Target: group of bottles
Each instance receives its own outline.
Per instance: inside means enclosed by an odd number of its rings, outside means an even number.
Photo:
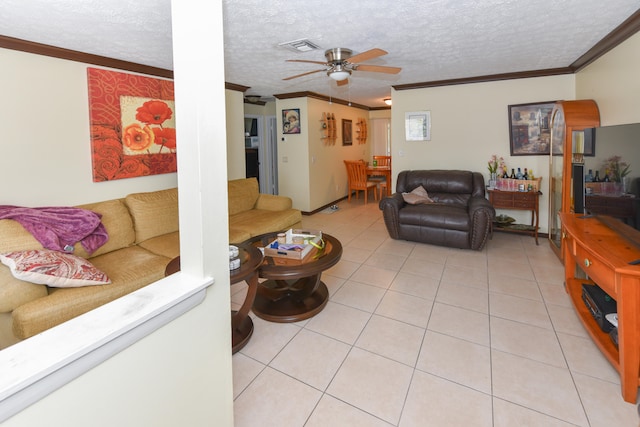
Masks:
[[[609,170],[606,170],[604,177],[604,178],[601,179],[599,175],[599,171],[597,169],[594,177],[592,169],[589,169],[589,171],[587,175],[585,175],[585,182],[610,182],[609,174]]]
[[[522,172],[520,167],[517,168],[517,173],[516,173],[514,168],[511,169],[511,175],[508,174],[506,169],[505,168],[502,178],[506,178],[524,180],[534,180],[533,171],[531,170],[526,169],[528,168],[524,168],[524,173]]]

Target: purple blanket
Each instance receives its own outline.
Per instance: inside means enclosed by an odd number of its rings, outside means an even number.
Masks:
[[[17,221],[28,231],[47,249],[69,252],[67,249],[79,241],[87,252],[91,254],[101,246],[108,241],[108,235],[104,226],[101,222],[101,215],[88,210],[70,207],[42,207],[34,208],[0,205],[0,219],[11,219]]]

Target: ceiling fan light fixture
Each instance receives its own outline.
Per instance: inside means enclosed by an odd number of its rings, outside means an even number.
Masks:
[[[383,99],[383,100],[386,105],[387,105],[391,106],[392,104],[392,99],[390,98],[387,98]]]
[[[327,73],[331,78],[337,81],[341,81],[346,79],[350,76],[350,72],[346,70],[334,70],[336,71],[331,71]]]
[[[256,103],[260,101],[261,100],[261,96],[259,95],[246,95],[245,98],[251,103]]]

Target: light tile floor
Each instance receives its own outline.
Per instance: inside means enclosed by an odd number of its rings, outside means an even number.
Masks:
[[[256,328],[248,345],[233,357],[235,426],[239,427],[392,426],[546,426],[639,426],[636,406],[621,400],[619,377],[592,342],[575,315],[564,289],[562,266],[543,238],[537,247],[532,237],[497,232],[481,252],[446,248],[390,239],[376,202],[364,206],[362,199],[339,203],[339,211],[302,217],[304,228],[319,229],[338,238],[344,247],[341,261],[321,276],[330,291],[330,300],[324,310],[309,320],[286,324],[270,323],[251,314]],[[246,284],[232,286],[232,307],[240,307],[246,293]]]

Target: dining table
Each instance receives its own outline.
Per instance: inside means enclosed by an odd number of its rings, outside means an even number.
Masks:
[[[368,165],[366,169],[367,173],[367,176],[384,176],[386,180],[387,184],[386,188],[387,190],[387,196],[390,196],[392,194],[391,185],[391,166],[376,166]]]

